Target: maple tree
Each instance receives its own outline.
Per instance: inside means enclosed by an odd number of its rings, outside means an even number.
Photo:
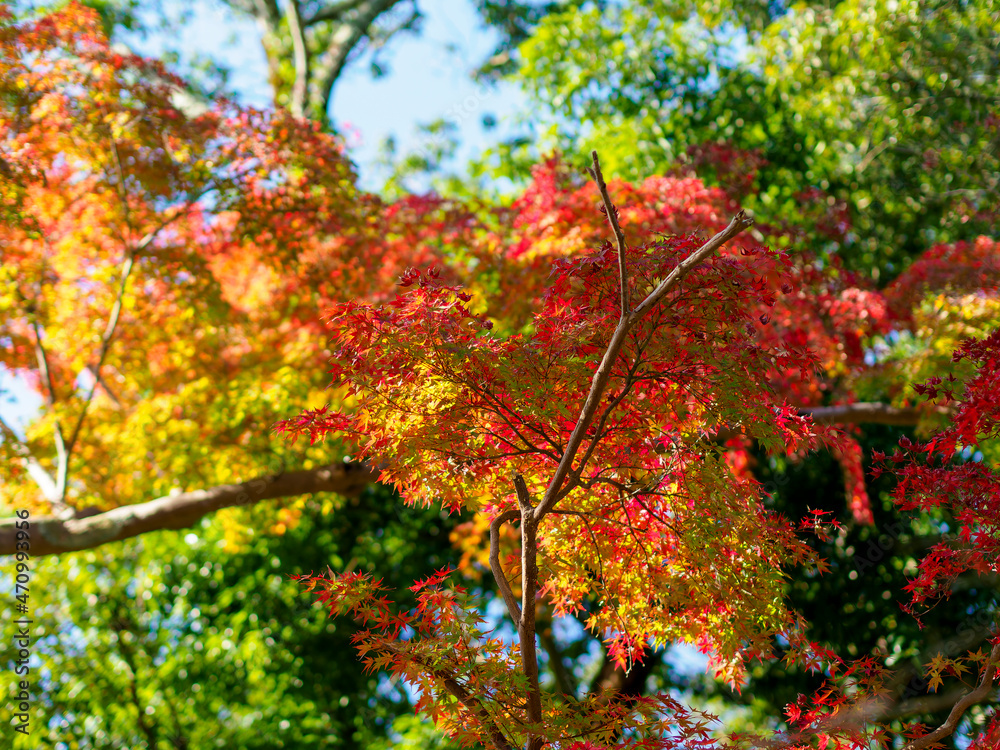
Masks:
[[[771,285],[782,269],[762,247],[742,247],[743,260],[713,254],[752,223],[742,213],[703,246],[685,236],[631,247],[625,239],[594,154],[593,171],[616,242],[580,259],[559,262],[529,333],[495,338],[490,321],[469,310],[470,294],[440,281],[437,271],[407,273],[399,283],[405,290],[387,305],[345,303],[331,314],[334,384],[346,383],[358,403],[351,411],[310,410],[283,425],[284,432],[321,439],[329,433],[348,435],[410,502],[483,510],[489,517],[489,564],[518,637],[509,645],[489,632],[461,586],[447,585],[449,569],[414,584],[418,608],[396,612],[370,575],[354,574],[301,577],[333,614],[350,615],[367,627],[354,637],[368,669],[388,669],[420,690],[420,708],[461,743],[507,748],[711,745],[710,718],[663,694],[618,701],[597,694],[578,698],[541,689],[535,630],[540,598],[561,614],[586,610],[586,626],[609,639],[609,655],[622,670],[641,660],[646,650],[685,640],[710,653],[718,676],[738,686],[749,660],[770,658],[775,638],[786,642],[785,659],[826,673],[831,686],[789,708],[785,746],[869,747],[889,741],[886,730],[865,706],[883,692],[884,671],[870,656],[851,664],[805,636],[806,624],[783,605],[782,584],[788,565],[823,566],[786,521],[765,510],[759,484],[730,468],[716,436],[737,429],[772,450],[794,452],[817,438],[812,423],[774,396],[772,371],[810,377],[814,356],[785,337],[779,345],[760,345],[754,320],[765,326],[776,301]],[[973,566],[990,572],[996,564],[992,508],[978,515],[960,512],[966,536],[986,539],[970,558],[939,546],[925,559],[923,575],[910,585],[921,601],[925,583]],[[1000,642],[987,657],[972,655],[982,674],[979,685],[958,701],[947,722],[927,735],[920,726],[909,732],[908,748],[921,748],[954,731],[966,708],[989,694],[1000,659]],[[970,400],[958,420],[966,429],[938,437],[950,446],[980,438],[976,425],[995,423]],[[501,528],[519,520],[518,598],[501,557]],[[983,501],[968,477],[947,468],[948,481]],[[897,489],[904,507],[913,507],[907,491],[925,482],[908,476]],[[736,736],[732,746],[774,746],[766,737]],[[946,667],[965,670],[960,661],[934,660],[935,681]],[[828,535],[823,511],[815,511],[814,532]]]
[[[367,621],[369,657],[425,689],[420,706],[460,739],[538,742],[576,732],[594,743],[710,743],[715,727],[673,698],[648,696],[643,680],[668,643],[690,642],[713,654],[715,671],[736,686],[773,650],[831,684],[808,687],[789,705],[787,742],[846,742],[900,727],[883,655],[851,664],[829,653],[787,599],[790,579],[823,582],[821,545],[844,540],[825,520],[833,513],[852,528],[868,529],[881,512],[863,475],[863,436],[827,425],[871,423],[946,428],[928,450],[956,456],[957,469],[913,463],[899,491],[900,506],[923,511],[935,531],[957,519],[969,536],[935,548],[920,569],[914,593],[923,596],[989,568],[995,556],[988,463],[960,464],[968,446],[994,437],[988,398],[994,347],[960,342],[989,335],[996,321],[997,244],[987,238],[935,247],[882,291],[818,254],[783,224],[758,227],[790,250],[787,257],[765,251],[741,222],[726,228],[755,161],[743,153],[722,188],[679,174],[636,182],[584,183],[558,158],[539,165],[528,188],[509,207],[477,207],[430,196],[407,196],[389,205],[358,190],[337,141],[283,112],[256,112],[226,102],[196,118],[175,106],[184,84],[155,63],[113,51],[91,13],[74,6],[38,22],[3,25],[4,317],[1,341],[6,366],[32,377],[46,405],[24,434],[4,425],[4,504],[34,510],[32,555],[83,550],[157,530],[187,527],[230,505],[212,539],[235,557],[264,532],[287,533],[314,513],[301,498],[269,509],[260,502],[329,490],[356,491],[380,475],[400,485],[407,499],[467,510],[457,531],[463,576],[492,571],[508,614],[521,628],[514,646],[482,626],[479,595],[434,574],[392,606],[360,569],[333,581],[310,579],[336,605]],[[797,466],[808,451],[825,445],[845,476],[832,508],[803,510],[783,522],[756,475],[773,460]],[[995,654],[976,645],[933,657],[928,675],[948,712],[989,696]],[[598,675],[591,690],[558,665],[554,615],[578,616],[596,632]],[[152,650],[176,636],[152,627],[159,614],[151,604],[131,621],[120,610],[143,605],[130,595],[74,605],[76,612],[95,607]],[[287,444],[268,430],[306,405],[311,409],[289,431],[343,435],[371,460],[343,463],[341,443]],[[189,716],[145,722],[136,700],[137,738],[151,727],[188,730]],[[704,233],[722,232],[717,254],[695,261]],[[615,195],[614,245],[597,207]],[[908,384],[925,382],[942,401],[921,404]],[[169,705],[180,683],[151,671]],[[13,523],[2,524],[2,552],[17,551]],[[315,366],[333,354],[339,389]],[[255,686],[286,685],[255,666]],[[227,629],[213,612],[213,645]],[[58,704],[93,712],[67,693]],[[187,542],[148,541],[151,558],[163,547]],[[440,541],[450,523],[431,513]],[[943,491],[932,496],[919,490],[931,478]],[[323,321],[333,309],[333,344]],[[559,689],[544,690],[543,669]]]
[[[182,85],[157,63],[113,52],[88,12],[73,6],[62,14],[4,30],[4,163],[9,179],[5,183],[3,342],[7,367],[32,374],[46,404],[45,414],[23,438],[4,424],[5,480],[10,480],[7,502],[46,503],[64,517],[113,509],[116,496],[149,492],[164,496],[144,513],[81,518],[74,532],[81,542],[58,538],[67,528],[56,524],[49,540],[41,523],[34,553],[85,547],[173,523],[184,527],[215,509],[287,492],[344,489],[371,481],[371,473],[339,464],[302,473],[274,471],[293,460],[254,426],[262,402],[280,406],[290,392],[313,386],[293,373],[321,345],[318,296],[363,292],[368,284],[386,284],[397,272],[387,251],[371,266],[363,251],[364,231],[338,241],[349,226],[363,226],[375,199],[354,190],[352,171],[337,142],[283,113],[255,112],[226,104],[193,120],[176,108],[175,93]],[[216,484],[263,470],[273,477],[252,486],[235,485],[195,496],[168,493],[180,473]],[[177,452],[177,444],[197,442],[210,434],[216,438],[210,450]],[[302,286],[323,267],[324,283]],[[151,468],[138,477],[128,468],[139,462]]]
[[[418,31],[422,16],[417,2],[400,0],[298,1],[294,2],[227,0],[222,5],[227,7],[233,17],[252,19],[260,32],[259,42],[265,57],[274,104],[289,110],[295,117],[307,117],[325,127],[331,126],[330,107],[335,86],[345,70],[362,54],[370,51],[373,78],[383,74],[378,53],[397,36]],[[157,32],[177,33],[172,24],[190,24],[183,16],[192,10],[192,4],[139,3],[135,0],[89,0],[83,4],[98,12],[104,30],[117,39],[122,31],[131,32],[132,37]],[[226,90],[230,67],[213,49],[207,53],[194,53],[180,46],[171,52],[186,62],[190,72],[203,85],[189,87],[190,100],[198,109],[210,106],[213,91]],[[57,11],[64,2],[22,3],[12,2],[12,6],[25,16],[42,10]]]

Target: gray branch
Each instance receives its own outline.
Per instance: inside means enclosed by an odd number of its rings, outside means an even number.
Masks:
[[[29,519],[30,544],[20,548],[35,557],[94,548],[106,543],[125,539],[161,529],[182,529],[190,527],[207,515],[223,508],[255,504],[266,500],[322,492],[352,493],[375,481],[378,471],[366,464],[339,463],[311,470],[302,470],[261,477],[239,484],[222,485],[207,489],[172,494],[143,503],[125,506],[87,516],[82,513],[76,518],[66,519],[51,516]],[[15,517],[0,520],[0,554],[12,554],[19,550]]]
[[[916,426],[922,417],[934,412],[913,407],[896,407],[879,403],[858,402],[858,403],[821,407],[805,407],[799,409],[799,413],[811,417],[816,424],[880,424],[900,426]]]
[[[326,116],[334,83],[339,77],[350,55],[362,38],[368,35],[370,29],[376,18],[398,4],[402,0],[368,0],[357,4],[351,21],[342,23],[333,32],[326,50],[315,63],[312,71],[309,100],[310,113],[314,118],[318,115]],[[314,22],[311,18],[306,25]]]

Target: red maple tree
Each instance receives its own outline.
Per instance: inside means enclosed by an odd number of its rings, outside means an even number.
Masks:
[[[873,289],[777,226],[760,228],[796,250],[793,256],[766,250],[729,192],[677,175],[606,186],[595,158],[592,183],[579,183],[558,158],[540,165],[530,186],[510,208],[484,211],[433,196],[411,196],[390,205],[359,191],[337,141],[287,113],[254,111],[229,103],[192,115],[176,104],[183,84],[156,63],[113,51],[91,12],[74,5],[36,22],[15,25],[4,15],[0,38],[3,137],[0,146],[4,318],[0,331],[6,366],[30,377],[45,400],[43,415],[23,437],[2,421],[5,498],[52,514],[34,522],[37,555],[90,547],[157,528],[185,527],[217,508],[362,484],[379,475],[412,501],[474,512],[467,534],[488,534],[486,559],[517,634],[513,641],[486,626],[472,598],[443,570],[414,585],[418,608],[395,612],[372,578],[356,573],[308,578],[328,606],[365,624],[356,639],[370,668],[389,668],[422,692],[420,708],[460,741],[504,747],[707,747],[719,744],[712,719],[665,695],[560,695],[541,687],[535,632],[540,601],[557,613],[581,612],[621,673],[669,642],[691,642],[711,655],[716,673],[738,688],[749,663],[781,643],[788,659],[823,674],[829,684],[787,708],[787,731],[772,737],[729,737],[730,746],[865,748],[894,741],[880,712],[888,675],[875,656],[849,662],[808,638],[808,624],[784,602],[788,567],[824,571],[805,534],[829,534],[831,520],[817,511],[796,527],[771,512],[750,467],[752,445],[793,458],[826,446],[844,466],[851,523],[873,522],[856,436],[836,425],[950,422],[933,439],[909,443],[882,464],[900,477],[895,501],[906,510],[950,514],[959,532],[925,556],[910,586],[916,614],[966,571],[996,574],[998,482],[976,447],[997,437],[997,304],[998,245],[990,240],[933,249],[885,290]],[[312,364],[332,356],[334,402],[282,423],[286,434],[346,437],[365,461],[318,466],[322,446],[297,455],[301,470],[264,474],[264,457],[284,447],[266,432],[290,403],[319,403],[328,380]],[[1000,646],[929,664],[932,687],[945,676],[976,675],[945,725],[907,728],[910,750],[932,746],[992,689]],[[929,353],[874,356],[902,333],[932,341]],[[14,552],[13,524],[0,525],[1,551]],[[877,379],[889,403],[865,401]],[[754,183],[746,175],[728,186],[738,193]],[[284,508],[273,528],[296,521]],[[996,726],[976,742],[988,748]]]
[[[792,293],[789,259],[752,244],[725,245],[753,223],[742,212],[706,243],[685,234],[640,245],[627,243],[594,154],[593,174],[616,242],[557,261],[526,334],[494,335],[489,317],[470,311],[471,296],[433,271],[406,273],[397,298],[384,305],[350,302],[331,311],[334,384],[349,389],[351,410],[310,410],[280,427],[292,436],[346,435],[410,503],[442,502],[451,509],[478,509],[490,518],[490,565],[518,638],[510,645],[489,632],[462,587],[448,583],[447,569],[415,585],[420,604],[416,612],[394,613],[376,581],[363,574],[305,577],[334,614],[350,614],[365,626],[355,637],[368,669],[389,669],[421,690],[420,708],[463,744],[483,742],[497,748],[713,746],[708,719],[662,695],[622,702],[594,695],[581,699],[544,692],[540,684],[535,638],[536,607],[543,599],[559,614],[587,609],[587,626],[609,640],[609,652],[623,670],[670,641],[688,641],[710,653],[717,675],[739,686],[747,660],[769,658],[776,637],[788,644],[786,658],[827,673],[831,686],[788,712],[793,731],[784,740],[738,737],[734,746],[865,747],[890,741],[883,727],[862,713],[883,687],[883,672],[870,657],[851,664],[806,638],[806,623],[783,605],[782,582],[787,565],[824,566],[789,524],[765,509],[759,484],[727,463],[725,442],[736,433],[773,451],[792,454],[826,437],[849,465],[861,467],[856,444],[802,416],[784,397],[812,379],[817,357],[790,335],[762,335],[781,292]],[[966,442],[975,431],[962,411],[956,427],[939,437],[936,446]],[[501,559],[501,529],[517,522],[519,560]],[[996,550],[985,542],[960,564],[995,565]],[[987,522],[964,511],[969,527],[986,540],[996,538]],[[983,664],[981,686],[989,689],[1000,653],[996,650]],[[937,577],[949,571],[935,550],[925,562]],[[943,469],[949,480],[971,489],[970,478]],[[903,476],[899,496],[905,498],[914,481]],[[970,383],[969,398],[984,391],[977,378]],[[870,520],[870,510],[854,507],[860,521]],[[812,532],[827,533],[820,513]],[[907,747],[928,747],[930,734]],[[966,356],[987,356],[973,345]]]

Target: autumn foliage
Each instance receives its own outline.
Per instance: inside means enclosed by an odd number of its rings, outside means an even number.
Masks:
[[[464,571],[440,570],[413,585],[416,607],[397,610],[376,575],[350,570],[301,578],[331,612],[358,624],[354,639],[366,668],[389,671],[419,692],[418,710],[463,746],[599,748],[923,748],[954,731],[965,701],[992,691],[1000,645],[931,662],[931,687],[964,675],[969,691],[954,722],[935,728],[894,724],[882,708],[892,676],[880,656],[838,654],[811,639],[806,619],[787,604],[790,576],[821,577],[828,569],[813,541],[876,522],[857,425],[867,419],[920,428],[894,455],[876,455],[874,474],[892,472],[896,507],[955,527],[913,570],[905,609],[918,616],[964,574],[997,575],[1000,493],[994,468],[1000,366],[998,244],[990,238],[933,248],[882,290],[786,226],[752,226],[736,202],[754,186],[761,157],[716,144],[690,152],[697,161],[719,161],[720,188],[684,173],[605,185],[595,154],[590,181],[558,155],[539,165],[526,189],[507,206],[468,205],[427,194],[388,203],[360,190],[338,139],[297,118],[223,102],[195,111],[184,103],[185,85],[158,63],[114,51],[91,11],[72,5],[30,24],[0,17],[0,249],[0,343],[6,368],[29,378],[45,405],[24,436],[2,422],[4,502],[63,518],[138,504],[157,496],[341,458],[366,462],[410,504],[437,505],[470,518],[457,535],[466,552]],[[574,616],[602,642],[612,668],[625,673],[671,644],[687,642],[709,655],[713,675],[739,692],[754,664],[779,659],[821,677],[824,688],[787,706],[779,729],[767,736],[730,734],[717,718],[668,695],[562,694],[541,680],[535,618],[542,605],[556,616]],[[805,508],[795,523],[779,515],[753,469],[760,457],[800,462],[813,451],[828,451],[843,468],[843,514]],[[488,621],[463,578],[480,581],[489,570],[509,622]],[[276,534],[296,522],[295,506],[262,514]],[[232,544],[251,524],[232,515]]]
[[[410,502],[479,510],[491,520],[491,566],[504,592],[499,555],[499,526],[521,517],[521,583],[561,614],[586,611],[586,625],[607,638],[609,654],[626,670],[651,649],[680,640],[711,653],[716,675],[739,686],[749,659],[769,659],[776,639],[786,643],[785,659],[826,673],[830,687],[810,705],[788,709],[795,746],[867,747],[889,741],[884,728],[850,716],[880,695],[886,675],[871,658],[852,663],[804,638],[807,624],[782,606],[782,581],[790,564],[822,565],[791,526],[766,510],[766,498],[752,477],[738,470],[740,447],[750,441],[789,455],[826,443],[846,468],[850,509],[858,521],[871,523],[859,448],[846,432],[820,430],[786,401],[830,389],[828,378],[865,367],[859,341],[884,325],[886,305],[875,290],[843,287],[843,282],[746,243],[698,264],[672,293],[657,299],[614,352],[625,309],[650,294],[702,244],[696,237],[677,235],[640,245],[604,243],[589,253],[558,253],[526,334],[496,335],[489,317],[471,312],[472,297],[460,287],[446,284],[436,270],[404,274],[397,298],[387,304],[346,303],[331,311],[333,382],[351,394],[351,410],[314,410],[282,425],[283,432],[320,439],[331,433],[346,436]],[[412,615],[391,614],[368,576],[308,578],[334,613],[350,614],[371,627],[355,637],[371,668],[388,669],[418,684],[431,713],[455,738],[507,747],[563,746],[568,737],[589,736],[587,747],[622,746],[671,747],[678,741],[709,743],[682,707],[640,701],[628,704],[543,694],[535,711],[522,691],[538,692],[537,674],[523,658],[527,609],[535,607],[535,595],[507,605],[522,640],[506,650],[455,602],[464,592],[445,585],[446,570],[425,583],[435,604],[410,631]],[[807,345],[825,340],[800,333],[825,320],[826,360]],[[992,539],[989,522],[960,513],[982,538]],[[905,474],[897,492],[903,508],[915,508]],[[935,578],[954,572],[935,562],[936,551],[925,561]],[[989,545],[975,558],[985,572],[996,553]],[[997,658],[979,655],[985,681],[989,680]],[[768,738],[743,737],[737,745],[770,746]],[[942,468],[949,480],[971,489],[968,478]],[[829,533],[820,514],[811,532]],[[563,220],[578,197],[559,207]],[[582,424],[584,438],[570,453]],[[496,675],[508,673],[508,689]]]

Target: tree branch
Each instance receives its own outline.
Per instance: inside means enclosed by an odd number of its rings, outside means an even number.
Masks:
[[[74,427],[65,440],[65,444],[59,452],[59,456],[56,482],[59,501],[64,504],[68,485],[70,464],[73,451],[88,411],[101,379],[101,369],[109,351],[112,339],[115,334],[123,305],[123,301],[129,278],[134,266],[137,250],[132,244],[133,228],[126,189],[124,172],[116,142],[112,136],[111,141],[111,149],[116,169],[119,198],[122,203],[122,209],[129,236],[124,242],[125,257],[122,266],[117,294],[110,313],[108,322],[102,335],[96,362],[90,368],[94,379],[84,399]],[[57,450],[63,441],[61,430],[57,425]],[[139,242],[144,247],[152,238],[151,234]]]
[[[71,522],[64,518],[70,508],[54,500],[55,482],[37,460],[21,451],[30,475],[60,515],[40,518],[32,522],[37,533],[45,535],[49,542],[32,536],[32,554],[40,556],[97,547],[104,543],[132,537],[161,529],[184,528],[217,509],[242,503],[231,498],[232,488],[253,485],[266,480],[255,480],[243,485],[230,485],[171,496],[90,516]],[[337,465],[304,473],[332,472],[329,478],[323,478],[314,489],[291,489],[290,474],[285,474],[267,495],[250,502],[322,491],[346,493],[356,491],[377,480],[377,471],[351,464],[344,469]],[[877,423],[906,425],[916,424],[916,410],[900,409],[879,404],[857,404],[832,407],[801,408],[801,413],[810,413],[817,422]],[[491,568],[514,622],[520,621],[520,610],[507,582],[507,596],[504,592],[505,577],[499,562],[499,548],[494,562],[492,535],[494,523],[498,528],[518,516],[512,509],[491,523]],[[15,551],[12,518],[8,523],[0,519],[0,554],[11,554]],[[195,512],[194,504],[208,496],[230,498]],[[26,449],[11,428],[0,423],[5,439]]]
[[[534,518],[539,521],[549,512],[558,500],[562,484],[570,473],[572,462],[578,451],[588,428],[595,415],[610,377],[612,368],[631,328],[665,296],[680,283],[689,272],[722,246],[727,241],[736,236],[752,224],[753,219],[741,210],[734,217],[728,226],[705,243],[696,251],[682,262],[634,309],[621,319],[614,332],[599,366],[594,374],[589,392],[560,462],[541,501],[534,510]]]
[[[892,720],[920,714],[933,714],[952,707],[965,695],[965,690],[957,689],[941,694],[927,695],[907,700],[897,704],[890,709],[881,714],[879,718],[883,720]]]
[[[316,469],[295,471],[262,477],[240,484],[232,484],[170,495],[139,504],[124,506],[85,517],[70,519],[43,517],[30,520],[30,554],[35,557],[93,548],[106,543],[134,537],[155,530],[188,528],[205,516],[222,508],[253,504],[266,500],[322,492],[351,493],[377,480],[378,471],[367,464],[338,463]],[[0,520],[0,554],[13,554],[16,550],[15,518]]]
[[[593,167],[587,169],[597,184],[601,194],[606,214],[616,240],[618,258],[621,301],[621,315],[623,319],[629,313],[629,295],[625,254],[626,250],[626,241],[618,220],[617,210],[612,203],[600,167],[597,151],[593,149],[592,153]]]
[[[48,498],[53,505],[58,505],[62,509],[66,508],[65,501],[65,496],[68,478],[68,467],[71,448],[67,444],[61,421],[54,414],[54,427],[53,434],[56,451],[56,477],[54,482],[52,495]],[[50,407],[56,403],[57,399],[53,378],[46,351],[42,340],[41,331],[36,317],[32,316],[32,327],[35,338],[35,352],[41,375],[46,384],[48,395],[46,401]]]
[[[707,241],[696,251],[682,262],[649,294],[645,300],[629,314],[638,320],[656,305],[661,299],[678,285],[688,273],[717,251],[723,244],[733,238],[752,225],[754,220],[746,211],[740,210],[733,218],[728,226]]]
[[[536,593],[538,587],[537,542],[538,521],[534,517],[530,494],[523,477],[516,473],[513,478],[521,516],[522,591],[521,614],[517,623],[523,669],[528,682],[527,710],[528,722],[541,730],[542,718],[541,693],[535,633]],[[529,729],[529,737],[526,746],[527,750],[542,750],[545,739]]]
[[[239,2],[243,10],[253,15],[264,33],[275,33],[280,23],[280,14],[276,0],[251,0],[247,3]]]
[[[803,407],[798,410],[801,415],[810,416],[817,424],[860,424],[864,423],[903,426],[916,426],[923,415],[929,414],[928,410],[911,407],[896,407],[879,403],[858,403],[821,407]]]
[[[291,113],[297,118],[304,118],[308,93],[309,73],[310,75],[309,55],[305,35],[305,27],[300,18],[298,0],[284,0],[287,8],[286,15],[292,42],[295,72],[295,78],[292,88],[290,107]]]
[[[146,250],[160,232],[181,216],[202,196],[213,188],[211,180],[190,199],[185,207],[167,218],[140,239],[137,245],[131,245],[131,235],[124,243],[125,254],[120,275],[118,290],[110,312],[108,322],[102,335],[96,362],[86,368],[91,373],[93,380],[84,398],[72,432],[65,439],[60,424],[56,423],[55,435],[58,461],[56,485],[59,504],[64,504],[69,478],[69,471],[72,454],[97,389],[102,382],[101,370],[109,352],[119,321],[130,276],[134,268],[137,256]],[[118,182],[125,216],[130,236],[133,232],[125,187],[125,178],[116,143],[112,138],[112,148],[118,172]],[[41,347],[41,341],[36,327],[36,339]]]
[[[904,746],[903,750],[921,750],[937,743],[954,732],[965,713],[970,707],[983,701],[992,689],[995,673],[1000,662],[1000,642],[993,647],[985,665],[982,677],[977,687],[969,692],[954,705],[946,721],[930,733],[914,740]]]
[[[921,695],[914,698],[914,686],[919,683],[921,691],[927,684],[926,680],[920,680],[922,672],[915,663],[924,663],[938,653],[949,656],[961,651],[970,650],[995,632],[992,622],[988,625],[960,630],[957,636],[927,644],[916,659],[905,664],[893,673],[891,678],[879,694],[857,704],[847,711],[836,714],[823,724],[824,729],[835,730],[847,728],[857,729],[868,723],[884,723],[916,714],[935,713],[954,706],[964,695],[964,689],[960,687],[941,694]]]
[[[47,392],[45,400],[49,406],[53,406],[58,399],[55,388],[53,376],[49,365],[47,353],[45,349],[36,315],[32,315],[31,325],[35,338],[35,353],[39,371]]]
[[[332,34],[327,50],[318,61],[311,81],[309,101],[310,115],[325,117],[328,109],[333,86],[345,66],[348,56],[366,34],[376,18],[390,9],[402,0],[369,0],[356,4],[356,16],[349,21],[343,21]],[[306,26],[314,22],[318,14],[306,21]]]
[[[499,556],[500,529],[503,524],[519,517],[520,513],[514,509],[504,512],[492,520],[490,527],[490,547],[489,560],[491,569],[509,614],[515,623],[519,623],[521,616],[520,608],[510,586],[502,567]]]
[[[307,27],[321,22],[330,21],[340,21],[343,15],[360,7],[367,0],[342,0],[341,2],[333,3],[322,7],[304,21],[304,26]]]
[[[137,249],[127,246],[121,272],[118,291],[109,316],[108,322],[102,335],[100,347],[96,362],[89,368],[95,377],[85,397],[75,425],[66,443],[66,449],[67,457],[65,470],[68,472],[69,459],[79,435],[88,410],[101,379],[101,369],[109,351],[111,343],[117,328],[129,279],[134,266]],[[148,244],[149,240],[143,239],[143,245]],[[62,487],[63,493],[66,487]]]

